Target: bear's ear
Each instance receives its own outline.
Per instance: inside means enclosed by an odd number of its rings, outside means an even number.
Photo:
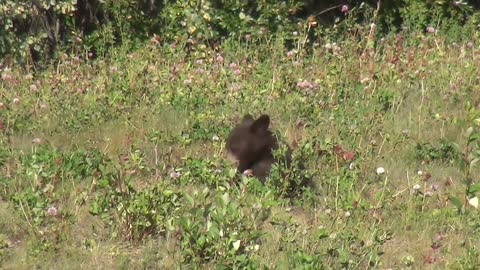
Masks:
[[[241,124],[243,125],[247,125],[247,126],[251,125],[254,121],[253,117],[249,114],[246,114],[243,118]]]
[[[269,116],[265,114],[261,116],[256,120],[254,121],[250,128],[251,131],[255,133],[262,133],[267,131],[269,126],[270,120]]]

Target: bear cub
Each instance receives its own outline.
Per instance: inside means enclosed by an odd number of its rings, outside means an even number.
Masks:
[[[278,148],[278,142],[276,136],[269,130],[270,118],[267,114],[262,115],[256,120],[249,114],[244,116],[242,121],[232,130],[227,139],[226,144],[227,154],[228,158],[237,164],[237,171],[241,174],[248,170],[263,183],[268,176],[272,165],[275,161],[273,154],[273,151]]]

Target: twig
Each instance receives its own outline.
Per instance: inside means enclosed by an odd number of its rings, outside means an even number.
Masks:
[[[27,222],[31,229],[32,228],[33,230],[33,227],[26,213],[21,200],[19,201],[20,205],[20,206],[22,210],[22,212]]]
[[[343,5],[335,5],[337,6],[333,6],[322,11],[314,15],[313,16],[315,17],[327,12],[340,7]]]

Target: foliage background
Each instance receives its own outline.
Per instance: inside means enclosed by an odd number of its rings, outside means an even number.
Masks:
[[[480,219],[478,214],[480,185],[480,49],[478,2],[469,1],[181,1],[15,1],[0,1],[0,43],[0,269],[56,268],[67,265],[75,269],[214,269],[480,269]],[[244,113],[259,114],[269,112],[273,129],[282,140],[280,155],[289,144],[293,150],[293,166],[287,169],[282,162],[275,165],[265,185],[252,178],[236,175],[233,167],[225,161],[224,138]],[[314,187],[302,185],[304,179],[312,179]]]
[[[253,35],[269,33],[273,35],[291,33],[296,24],[315,21],[325,26],[332,26],[348,19],[349,23],[375,22],[377,27],[376,35],[382,35],[403,30],[425,31],[426,27],[431,26],[449,33],[451,38],[466,38],[477,34],[479,19],[477,1],[430,0],[364,1],[341,1],[337,0],[319,1],[302,1],[298,0],[278,1],[269,0],[259,1],[229,0],[225,1],[213,0],[201,1],[181,0],[177,1],[159,0],[148,1],[144,0],[61,0],[57,1],[45,0],[5,0],[0,5],[0,57],[24,64],[47,61],[64,51],[80,54],[90,57],[106,54],[111,46],[126,43],[135,46],[136,41],[155,38],[162,42],[174,42],[183,44],[192,39],[203,44],[213,45],[227,38],[241,38],[248,34]],[[309,29],[311,37],[318,35],[323,31],[323,27]],[[340,8],[345,4],[351,12],[343,13]],[[470,31],[461,30],[466,24]]]

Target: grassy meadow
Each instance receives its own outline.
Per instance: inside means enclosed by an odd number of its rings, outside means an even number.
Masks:
[[[58,62],[41,71],[16,68],[2,70],[0,85],[0,265],[2,269],[477,269],[480,265],[480,217],[475,193],[480,191],[478,161],[480,157],[480,48],[477,40],[465,43],[445,42],[440,34],[405,34],[374,40],[367,35],[346,37],[338,41],[326,39],[306,50],[303,35],[276,38],[260,37],[226,41],[217,48],[146,43],[133,50],[123,46],[114,49],[109,56],[90,59],[88,54],[62,56]],[[280,162],[265,185],[253,178],[235,176],[235,168],[227,162],[224,144],[229,131],[245,113],[271,115],[273,131],[293,149],[294,166],[286,169]],[[313,181],[313,188],[296,185],[305,176]]]

